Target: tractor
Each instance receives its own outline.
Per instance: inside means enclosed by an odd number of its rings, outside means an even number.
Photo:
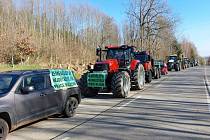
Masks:
[[[198,60],[194,59],[196,58],[191,58],[190,61],[190,67],[193,67],[198,66]]]
[[[148,84],[149,83],[152,81],[152,77],[153,78],[157,79],[161,77],[160,73],[161,75],[160,69],[155,66],[154,64],[154,60],[150,55],[148,52],[144,51],[140,52],[136,52],[135,54],[135,58],[139,60],[144,67],[145,73],[145,80]]]
[[[112,92],[114,97],[126,98],[130,92],[130,88],[132,88],[136,90],[140,90],[144,88],[145,80],[143,79],[145,79],[144,75],[145,75],[144,69],[139,60],[135,60],[134,57],[135,47],[133,46],[124,45],[120,46],[115,46],[109,45],[111,46],[106,46],[104,50],[103,51],[100,47],[96,49],[96,55],[100,57],[94,65],[93,68],[88,70],[89,71],[84,74],[83,74],[80,80],[80,85],[83,96],[87,97],[91,97],[95,96],[101,91],[103,91]],[[104,54],[103,56],[106,58],[102,59],[102,54]]]
[[[181,69],[181,60],[179,60],[177,55],[172,55],[168,56],[168,64],[167,62],[168,67],[168,71],[172,71],[174,69],[176,71],[180,71]]]
[[[190,60],[186,57],[184,57],[183,62],[185,69],[190,67]]]
[[[167,75],[168,73],[168,68],[166,63],[164,63],[164,60],[155,60],[154,65],[155,63],[155,66],[161,70],[161,75]]]

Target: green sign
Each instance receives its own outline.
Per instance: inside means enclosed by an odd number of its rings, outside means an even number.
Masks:
[[[87,79],[88,88],[89,87],[96,88],[106,88],[106,83],[107,73],[105,72],[92,72],[94,73],[89,73]]]
[[[51,69],[50,71],[50,75],[51,83],[55,90],[65,89],[69,88],[78,87],[78,86],[74,77],[73,72],[69,70],[57,69]]]

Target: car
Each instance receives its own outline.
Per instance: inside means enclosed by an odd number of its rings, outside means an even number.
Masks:
[[[81,101],[81,94],[74,76],[73,72],[69,70],[57,69],[48,69],[46,70],[32,70],[16,71],[12,71],[4,72],[0,73],[0,139],[6,139],[7,134],[11,131],[19,127],[27,124],[50,116],[56,114],[62,114],[66,117],[74,117],[77,108]]]

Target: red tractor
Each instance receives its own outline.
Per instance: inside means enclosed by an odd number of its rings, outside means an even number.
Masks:
[[[161,70],[157,67],[156,67],[154,63],[154,59],[150,56],[148,52],[144,51],[142,52],[136,52],[135,54],[135,58],[139,60],[144,67],[145,73],[145,79],[147,83],[149,83],[152,81],[152,77],[153,78],[157,79],[161,77]]]
[[[82,76],[80,80],[80,85],[82,94],[86,97],[89,97],[97,95],[101,90],[105,90],[109,92],[112,92],[114,97],[117,97],[126,98],[129,92],[131,87],[137,90],[143,89],[144,88],[145,80],[145,74],[144,69],[139,60],[134,59],[134,57],[135,47],[126,45],[121,45],[123,46],[109,46],[105,47],[105,50],[100,49],[102,48],[97,48],[96,53],[98,57],[99,55],[99,60],[95,63],[93,69],[89,69],[89,71]],[[105,54],[105,60],[102,60],[102,53]]]

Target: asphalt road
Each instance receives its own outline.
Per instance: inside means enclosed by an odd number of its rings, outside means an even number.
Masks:
[[[206,66],[205,69],[205,78],[206,84],[208,87],[207,88],[209,91],[207,92],[210,92],[210,70],[210,66]]]
[[[83,99],[82,103],[78,109],[77,115],[73,118],[61,118],[56,116],[28,125],[9,134],[8,140],[45,140],[49,139],[62,140],[122,140],[159,140],[178,139],[182,140],[187,139],[191,140],[194,139],[210,139],[210,109],[209,94],[207,91],[204,79],[205,73],[206,70],[206,79],[210,79],[210,67],[198,67],[196,68],[191,68],[187,70],[179,72],[171,72],[168,76],[164,76],[162,79],[153,81],[151,84],[147,85],[144,91],[132,91],[129,98],[125,99],[117,99],[108,94],[101,94],[95,98]]]

